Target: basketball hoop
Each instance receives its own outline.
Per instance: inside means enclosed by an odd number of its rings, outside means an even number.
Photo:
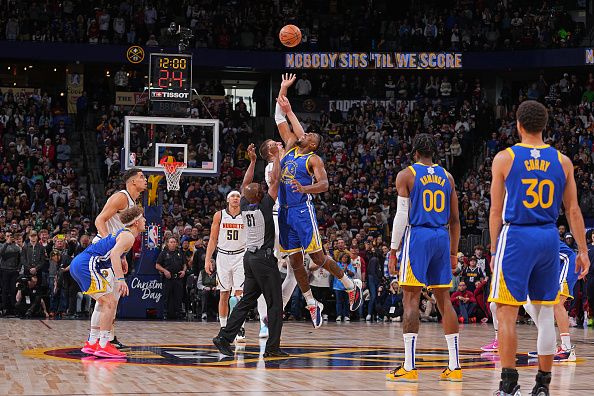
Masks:
[[[179,185],[181,175],[187,164],[183,162],[166,162],[166,157],[159,162],[159,166],[164,168],[164,172],[167,183],[167,191],[180,191],[180,183]]]

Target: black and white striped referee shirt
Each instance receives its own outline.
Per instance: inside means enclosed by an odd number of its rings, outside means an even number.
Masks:
[[[273,210],[275,202],[268,193],[262,199],[260,203],[254,204],[250,204],[246,198],[242,197],[240,203],[245,230],[246,240],[246,250],[250,251],[250,248],[263,249],[274,249],[275,231],[273,216]]]

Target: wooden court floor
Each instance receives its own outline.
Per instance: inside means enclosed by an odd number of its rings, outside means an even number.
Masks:
[[[238,350],[235,358],[222,359],[210,343],[218,328],[217,323],[119,321],[117,329],[118,339],[132,346],[128,361],[120,362],[85,358],[78,351],[87,333],[87,321],[52,321],[0,319],[0,395],[89,395],[206,394],[210,395],[267,394],[299,395],[308,394],[346,395],[375,394],[418,395],[491,395],[499,382],[498,355],[482,353],[478,347],[490,340],[492,333],[491,325],[465,325],[461,330],[461,358],[464,375],[463,383],[444,383],[436,380],[447,362],[446,344],[438,324],[422,323],[417,354],[420,384],[398,384],[385,382],[385,373],[404,359],[401,323],[330,323],[315,331],[307,322],[285,322],[282,341],[284,349],[292,354],[288,359],[261,360],[257,323],[247,323],[247,345]],[[555,363],[551,388],[553,395],[594,395],[594,346],[592,329],[572,329],[572,340],[577,349],[578,363]],[[536,331],[534,326],[520,325],[519,355],[520,381],[524,395],[529,394],[536,371],[535,361],[527,358],[526,352],[536,349]]]

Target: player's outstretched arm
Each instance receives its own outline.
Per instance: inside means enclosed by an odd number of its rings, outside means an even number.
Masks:
[[[397,252],[400,247],[405,230],[409,223],[410,191],[410,187],[413,182],[413,175],[410,170],[407,168],[398,173],[396,180],[396,188],[398,193],[397,206],[397,212],[393,221],[391,245],[389,264],[389,271],[393,276],[396,272],[396,268]]]
[[[253,143],[248,146],[247,151],[248,155],[250,159],[250,164],[248,168],[245,173],[241,188],[241,193],[243,194],[244,189],[251,183],[253,182],[255,167],[257,157],[254,144]]]
[[[563,155],[562,160],[563,167],[566,175],[566,183],[563,198],[564,205],[567,219],[569,223],[570,229],[578,245],[578,254],[576,260],[576,273],[579,273],[579,279],[583,279],[588,274],[590,265],[586,237],[586,233],[584,221],[578,202],[577,195],[577,189],[574,174],[574,170],[572,162],[567,156]]]
[[[118,236],[115,245],[111,251],[110,255],[110,259],[116,279],[116,287],[120,294],[120,295],[124,296],[128,295],[128,288],[124,278],[122,266],[122,258],[133,246],[136,237],[129,232],[121,232]]]
[[[95,226],[99,235],[103,237],[107,236],[109,233],[107,225],[107,221],[113,217],[119,211],[127,208],[127,200],[126,195],[122,193],[116,192],[108,199],[103,208],[101,212],[96,218],[95,222]]]
[[[499,152],[495,157],[492,164],[492,178],[490,194],[491,194],[491,204],[489,222],[489,226],[491,245],[491,253],[494,254],[496,249],[497,240],[503,224],[502,216],[505,193],[505,178],[511,168],[511,155],[505,150]]]
[[[450,216],[449,223],[450,245],[450,261],[452,272],[456,271],[457,267],[457,256],[460,236],[461,230],[459,216],[459,207],[457,194],[454,180],[451,174],[447,173],[448,177],[452,186],[450,201]]]
[[[286,119],[286,115],[287,111],[282,109],[277,99],[277,101],[275,108],[275,121],[280,134],[282,139],[285,144],[286,148],[289,149],[293,146],[296,140],[295,135],[291,131],[288,124]],[[287,92],[289,87],[293,84],[296,79],[296,75],[294,74],[286,73],[281,76],[282,80],[278,98],[285,97],[287,96]]]
[[[279,132],[287,150],[293,147],[299,136],[292,132],[287,122],[286,115],[289,113],[293,114],[290,104],[286,96],[280,96],[276,99],[277,105],[276,103],[275,119]]]
[[[219,233],[222,214],[221,211],[217,211],[213,217],[210,234],[205,256],[205,270],[210,276],[214,271],[214,263],[212,257],[218,243],[218,237]]]
[[[306,186],[301,185],[296,179],[292,179],[292,191],[299,192],[305,194],[315,194],[322,193],[328,191],[329,185],[327,174],[325,169],[324,164],[320,157],[316,155],[312,155],[308,162],[311,168],[311,171],[314,175],[316,182],[310,185]]]
[[[273,200],[276,200],[278,196],[278,192],[280,180],[281,167],[280,164],[280,153],[278,148],[276,145],[271,149],[271,153],[273,156],[273,165],[272,170],[269,174],[269,186],[268,193]]]

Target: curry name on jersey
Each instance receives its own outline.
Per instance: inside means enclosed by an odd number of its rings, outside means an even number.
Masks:
[[[548,145],[540,146],[532,146],[521,144],[516,145],[506,149],[512,159],[512,166],[508,175],[505,180],[506,193],[504,202],[503,217],[503,223],[522,225],[532,225],[556,223],[559,213],[566,181],[566,177],[563,169],[561,153]]]
[[[449,223],[450,211],[450,199],[452,187],[446,171],[441,166],[435,165],[428,166],[420,163],[416,163],[409,167],[415,177],[413,187],[410,193],[411,203],[409,213],[409,222],[411,226],[440,227],[447,225]]]
[[[313,185],[314,181],[314,177],[308,168],[308,161],[315,154],[312,152],[304,154],[298,154],[298,147],[294,147],[285,154],[281,161],[281,180],[279,186],[279,190],[278,201],[281,206],[290,207],[303,205],[312,200],[311,194],[304,194],[293,190],[291,181],[296,180],[303,186]]]

